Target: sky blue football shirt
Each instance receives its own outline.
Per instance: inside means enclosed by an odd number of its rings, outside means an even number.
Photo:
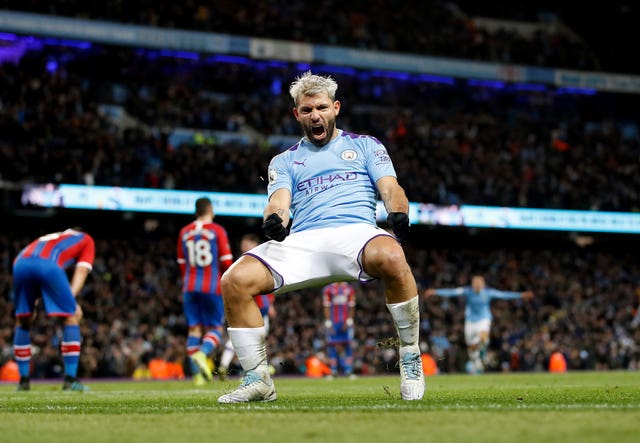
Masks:
[[[291,232],[339,226],[350,223],[361,223],[376,224],[375,215],[377,190],[374,184],[381,178],[387,176],[397,177],[393,165],[385,147],[379,140],[371,136],[354,134],[339,130],[339,135],[323,147],[317,147],[304,137],[295,145],[273,158],[268,169],[269,183],[267,188],[269,197],[277,190],[283,188],[291,190],[292,199],[291,210],[293,221]]]

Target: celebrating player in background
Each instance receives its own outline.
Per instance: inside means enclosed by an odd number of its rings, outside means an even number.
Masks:
[[[232,263],[232,255],[226,230],[217,223],[213,222],[214,212],[210,198],[202,197],[195,201],[195,220],[182,228],[178,236],[177,249],[177,261],[180,267],[183,283],[183,306],[188,325],[187,352],[190,358],[194,384],[200,385],[212,380],[212,372],[208,362],[208,357],[220,342],[224,323],[224,311],[222,298],[220,294],[220,276]]]
[[[399,354],[402,398],[409,400],[421,400],[425,387],[418,343],[419,325],[419,308],[416,283],[399,242],[409,231],[408,200],[402,187],[398,184],[393,166],[385,147],[374,137],[348,133],[336,128],[336,121],[341,105],[335,98],[337,84],[334,79],[305,72],[292,83],[289,91],[294,103],[293,114],[302,127],[305,136],[292,147],[272,159],[268,169],[268,202],[264,210],[263,232],[270,240],[258,246],[235,262],[222,276],[222,291],[230,336],[240,363],[246,372],[238,389],[219,397],[219,403],[234,403],[276,400],[276,390],[269,373],[265,343],[264,321],[254,298],[256,294],[279,293],[341,281],[369,281],[378,277],[384,282],[386,301],[400,338]],[[384,203],[396,238],[375,224],[376,190]],[[293,220],[289,234],[290,210]]]
[[[427,297],[435,295],[445,297],[452,297],[461,296],[465,297],[465,340],[470,361],[472,365],[471,372],[482,373],[484,369],[492,317],[490,306],[491,299],[532,299],[534,294],[530,291],[518,292],[502,291],[486,286],[485,277],[478,275],[474,275],[471,280],[471,286],[452,288],[428,289],[424,292]]]
[[[81,338],[79,322],[82,317],[82,310],[76,302],[76,298],[83,287],[87,277],[93,266],[95,254],[95,243],[90,235],[76,228],[45,235],[32,242],[19,253],[13,264],[13,280],[16,323],[14,342],[14,352],[20,375],[18,390],[25,391],[30,390],[30,375],[31,345],[30,330],[36,301],[41,297],[46,314],[51,317],[62,317],[64,321],[61,349],[64,365],[64,380],[63,389],[82,392],[89,389],[78,380],[77,376],[81,346]],[[65,271],[73,266],[75,266],[70,282]]]
[[[354,335],[354,328],[353,321],[356,303],[355,296],[355,290],[351,284],[344,282],[329,284],[322,289],[323,299],[323,308],[326,332],[326,349],[332,376],[337,376],[340,366],[344,375],[351,377],[353,373],[353,355],[352,342]]]
[[[268,294],[259,294],[254,297],[264,321],[266,335],[269,331],[270,317],[275,317],[276,312],[273,305],[274,293]],[[231,340],[227,340],[225,344],[224,350],[221,356],[218,369],[218,374],[221,380],[227,379],[228,369],[235,353]],[[261,240],[259,236],[252,233],[243,235],[241,239],[240,244],[240,253],[244,254],[260,244]]]

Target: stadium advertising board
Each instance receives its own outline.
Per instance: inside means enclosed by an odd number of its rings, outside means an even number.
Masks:
[[[197,197],[208,196],[212,201],[219,216],[262,217],[267,200],[267,195],[136,188],[59,184],[44,184],[40,185],[24,185],[21,202],[24,206],[53,207],[92,210],[104,210],[138,212],[191,214]],[[411,202],[409,216],[411,224],[454,226],[473,228],[517,229],[640,234],[640,214],[636,213],[520,208],[464,205],[452,205],[448,206]],[[379,200],[376,213],[378,221],[386,220],[384,205]]]

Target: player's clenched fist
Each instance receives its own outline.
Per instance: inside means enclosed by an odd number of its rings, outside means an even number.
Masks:
[[[283,241],[287,234],[286,228],[283,226],[281,217],[276,214],[277,213],[273,213],[267,217],[262,225],[262,229],[265,235],[270,239],[278,241]]]
[[[390,224],[397,239],[401,242],[405,239],[408,234],[410,225],[409,218],[407,214],[403,212],[392,212],[388,214],[387,221]]]

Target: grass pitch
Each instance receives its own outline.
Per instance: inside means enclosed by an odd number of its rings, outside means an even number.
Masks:
[[[89,381],[91,392],[83,393],[61,391],[61,383],[33,383],[30,392],[16,392],[13,384],[0,384],[0,439],[11,443],[32,442],[96,443],[109,442],[280,442],[347,442],[370,443],[467,442],[478,443],[581,442],[637,442],[640,434],[640,372],[576,372],[563,374],[526,374],[444,375],[427,378],[427,391],[422,401],[408,402],[400,400],[398,376],[366,377],[355,380],[293,379],[275,378],[279,400],[270,404],[218,405],[217,396],[236,387],[239,381],[215,382],[203,388],[195,388],[190,381],[154,382],[119,382]]]

